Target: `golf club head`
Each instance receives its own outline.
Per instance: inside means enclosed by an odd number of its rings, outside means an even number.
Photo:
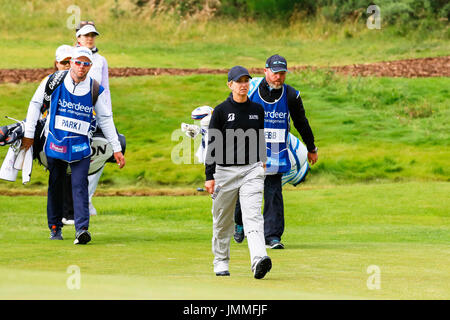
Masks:
[[[18,140],[23,138],[24,134],[24,132],[22,127],[19,122],[16,127],[12,130],[10,130],[10,132],[5,140],[6,144],[11,144],[17,141]]]
[[[8,137],[12,131],[20,127],[20,122],[19,122],[5,126],[0,127],[0,143],[2,142],[6,142]]]

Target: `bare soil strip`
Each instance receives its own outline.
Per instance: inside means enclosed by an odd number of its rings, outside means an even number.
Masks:
[[[96,197],[111,196],[185,196],[202,195],[206,196],[209,195],[205,192],[201,192],[197,191],[193,188],[194,189],[154,189],[132,190],[100,190],[96,191],[95,195]],[[3,196],[13,197],[16,196],[47,196],[47,191],[42,189],[38,190],[16,189],[0,189],[0,195]]]
[[[450,77],[450,56],[446,56],[444,57],[433,57],[417,59],[411,59],[392,61],[364,64],[356,64],[345,66],[332,67],[336,72],[353,76],[358,76],[397,77],[413,78],[422,77]]]
[[[198,191],[194,188],[184,187],[186,188],[160,188],[156,187],[154,188],[132,189],[113,190],[109,189],[103,190],[97,190],[95,194],[96,197],[121,196],[177,196],[210,196],[207,192]],[[0,188],[0,195],[9,197],[22,196],[47,196],[47,192],[46,188],[32,189],[27,189],[25,188],[21,189],[14,187],[14,189]],[[299,186],[295,187],[289,186],[283,188],[289,191],[292,190],[307,190],[330,189],[334,187],[330,185],[315,185],[313,186]]]
[[[290,71],[317,70],[315,69],[331,70],[339,74],[354,76],[399,77],[411,78],[422,77],[450,77],[450,56],[436,57],[390,61],[362,64],[355,64],[343,66],[320,67],[302,66],[289,67]],[[174,75],[183,76],[197,74],[225,74],[229,71],[226,69],[210,69],[206,68],[192,69],[162,68],[133,68],[126,67],[122,68],[109,68],[109,77],[149,76],[168,75]],[[6,83],[35,82],[40,81],[47,75],[55,71],[53,68],[37,68],[35,69],[0,69],[0,83]],[[254,74],[263,74],[263,68],[251,68],[249,71]]]

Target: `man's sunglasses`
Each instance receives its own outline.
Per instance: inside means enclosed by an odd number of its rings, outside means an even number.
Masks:
[[[82,65],[87,67],[92,65],[92,62],[85,62],[77,60],[72,60],[76,65],[80,66]]]

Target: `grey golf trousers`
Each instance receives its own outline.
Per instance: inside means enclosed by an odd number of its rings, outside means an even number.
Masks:
[[[212,208],[213,220],[213,227],[212,250],[214,257],[214,272],[229,271],[230,249],[231,238],[234,233],[234,212],[238,195],[239,195],[242,212],[242,216],[245,233],[247,237],[252,267],[259,258],[267,255],[264,236],[264,220],[261,212],[263,196],[264,182],[264,170],[262,161],[254,164],[224,167],[225,166],[216,165],[216,173],[214,174],[215,186],[215,197]]]

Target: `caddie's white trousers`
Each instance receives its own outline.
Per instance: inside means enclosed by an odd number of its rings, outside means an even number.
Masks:
[[[213,217],[213,228],[212,249],[214,256],[214,272],[228,271],[230,256],[230,242],[234,232],[234,212],[238,195],[240,200],[244,228],[250,253],[251,265],[261,257],[267,256],[264,235],[264,220],[261,212],[263,196],[264,182],[264,170],[262,162],[259,162],[254,164],[228,167],[217,165],[214,176],[215,182],[216,197],[213,201],[212,211]]]

